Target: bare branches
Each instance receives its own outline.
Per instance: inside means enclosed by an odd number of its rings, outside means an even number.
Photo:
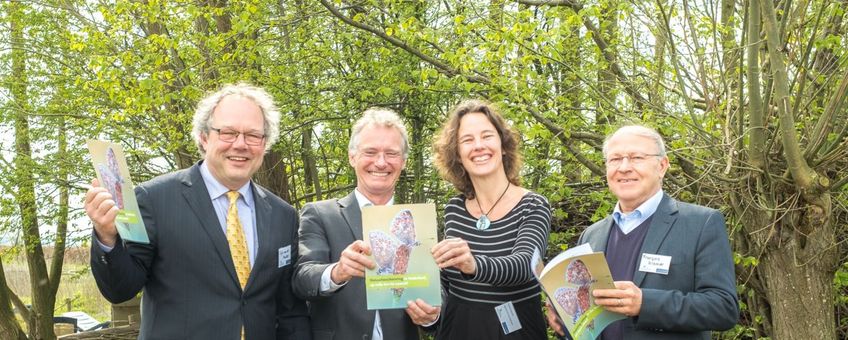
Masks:
[[[583,17],[583,26],[592,33],[590,36],[598,47],[602,55],[609,65],[611,71],[618,78],[626,93],[632,97],[637,107],[641,109],[644,104],[649,104],[649,101],[634,87],[628,77],[621,68],[609,46],[597,26],[586,17]],[[539,6],[547,5],[548,6],[568,6],[577,13],[584,7],[575,1],[561,0],[562,1],[528,0],[517,0],[519,4]]]
[[[580,163],[585,166],[594,174],[598,176],[604,176],[606,171],[594,162],[587,158],[585,154],[575,147],[574,148],[573,141],[568,137],[571,135],[580,139],[601,139],[601,137],[586,133],[573,132],[569,134],[564,131],[564,130],[532,108],[527,108],[527,111],[539,122],[555,135],[576,159]]]
[[[340,12],[339,9],[326,0],[320,0],[323,6],[328,9],[332,15],[338,18],[349,25],[373,34],[387,42],[412,54],[424,61],[432,65],[440,72],[449,76],[455,76],[459,75],[474,83],[479,83],[488,84],[491,82],[489,78],[481,75],[464,75],[460,71],[441,61],[411,46],[405,42],[398,39],[387,34],[382,30],[364,23],[358,22]]]
[[[834,93],[827,105],[823,113],[818,119],[817,123],[811,134],[811,141],[805,153],[805,158],[810,159],[824,144],[830,131],[832,131],[834,122],[838,113],[842,112],[845,107],[846,97],[848,97],[848,69],[844,74],[838,89]],[[840,143],[837,139],[836,143]]]

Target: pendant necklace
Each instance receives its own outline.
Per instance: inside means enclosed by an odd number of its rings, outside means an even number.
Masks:
[[[476,228],[479,230],[485,230],[489,228],[491,222],[487,215],[491,212],[503,197],[504,197],[510,186],[509,181],[506,188],[500,196],[494,203],[488,212],[483,213],[483,210],[480,204],[479,200],[479,196],[475,199],[482,215],[478,219],[476,223]]]

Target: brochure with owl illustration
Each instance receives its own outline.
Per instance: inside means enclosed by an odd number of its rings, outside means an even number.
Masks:
[[[372,259],[377,263],[375,269],[366,271],[365,277],[367,306],[368,310],[407,308],[407,302],[420,299],[433,306],[441,306],[441,293],[440,272],[429,250],[438,243],[435,204],[428,204],[411,204],[384,206],[370,206],[362,208],[363,241],[370,246]]]
[[[112,196],[115,203],[119,210],[116,219],[116,227],[121,238],[126,241],[148,244],[149,240],[137,203],[133,185],[123,151],[120,145],[108,142],[95,140],[89,140],[87,143],[97,177],[101,186],[107,189]]]
[[[616,320],[625,319],[624,315],[608,311],[595,304],[592,294],[593,289],[609,289],[616,288],[603,252],[593,252],[589,244],[585,244],[569,249],[556,256],[547,265],[543,265],[537,249],[531,262],[531,268],[536,275],[562,322],[575,340],[589,340],[597,338],[608,325]]]

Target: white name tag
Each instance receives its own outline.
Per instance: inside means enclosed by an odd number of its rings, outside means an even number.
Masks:
[[[672,256],[659,255],[643,253],[642,255],[641,262],[639,267],[639,271],[650,273],[654,273],[658,274],[667,275],[669,272],[671,260]]]
[[[497,313],[504,334],[509,334],[522,328],[521,324],[517,317],[514,307],[511,301],[495,307],[496,315]]]
[[[290,245],[286,246],[285,246],[278,249],[278,268],[281,268],[291,263],[291,246]]]

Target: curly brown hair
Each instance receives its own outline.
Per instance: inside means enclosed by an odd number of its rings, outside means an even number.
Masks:
[[[503,154],[503,167],[509,182],[517,186],[521,185],[519,175],[522,164],[522,157],[519,151],[520,136],[505,120],[495,105],[483,100],[472,99],[461,102],[453,109],[437,135],[434,142],[435,164],[441,176],[453,184],[457,190],[461,192],[469,199],[476,197],[474,188],[470,178],[463,165],[458,150],[458,131],[462,117],[470,113],[480,113],[485,115],[494,126],[500,137]]]

